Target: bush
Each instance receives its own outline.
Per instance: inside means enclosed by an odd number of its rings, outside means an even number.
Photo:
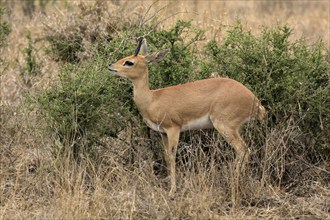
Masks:
[[[31,80],[41,73],[41,67],[37,58],[37,50],[34,45],[35,45],[35,41],[32,37],[30,32],[28,32],[26,36],[26,37],[28,41],[28,45],[23,49],[25,65],[21,68],[21,76],[23,80],[23,81],[26,85],[31,86],[32,84]]]
[[[0,48],[4,46],[5,44],[6,46],[6,39],[9,34],[10,34],[11,30],[10,26],[8,22],[5,22],[1,21],[0,24]],[[0,18],[2,18],[2,16],[5,12],[5,8],[3,8],[0,4]]]
[[[166,48],[170,49],[170,52],[163,61],[156,65],[152,65],[149,67],[150,71],[150,80],[152,88],[158,88],[180,84],[198,79],[210,77],[208,72],[201,76],[196,66],[200,60],[198,54],[200,53],[196,45],[197,42],[203,40],[204,35],[204,31],[197,29],[192,26],[191,21],[183,21],[179,20],[173,27],[168,30],[161,30],[153,33],[146,39],[151,49],[155,48],[156,51],[162,48]]]
[[[289,118],[300,131],[300,144],[305,146],[295,148],[299,151],[304,151],[314,162],[321,158],[325,159],[330,152],[328,135],[329,125],[329,53],[320,42],[308,47],[302,38],[290,43],[290,38],[292,30],[286,26],[273,28],[263,28],[261,36],[256,36],[248,31],[244,31],[240,22],[228,31],[228,35],[222,45],[210,40],[202,52],[195,44],[203,39],[203,31],[195,28],[188,21],[178,21],[172,28],[158,30],[155,21],[142,25],[138,19],[134,22],[120,21],[116,23],[116,32],[112,28],[114,24],[108,22],[100,23],[98,28],[91,30],[88,18],[98,19],[102,17],[102,7],[97,4],[90,8],[81,6],[83,16],[75,18],[65,25],[58,23],[62,27],[75,27],[69,35],[65,29],[59,29],[55,35],[49,35],[48,41],[52,44],[52,39],[56,39],[59,45],[69,45],[72,41],[71,36],[75,37],[78,50],[65,50],[66,58],[61,60],[71,63],[61,75],[61,90],[55,89],[45,95],[40,103],[55,102],[45,112],[52,115],[53,120],[51,127],[59,126],[58,122],[64,123],[61,127],[59,135],[62,141],[65,135],[69,134],[70,140],[74,137],[87,141],[88,145],[95,145],[97,139],[103,136],[110,127],[117,127],[111,132],[116,133],[121,128],[114,126],[115,115],[121,112],[130,115],[138,115],[136,108],[131,97],[132,87],[129,81],[110,76],[106,67],[119,59],[132,54],[135,48],[137,36],[146,36],[150,52],[164,48],[170,48],[170,52],[162,62],[150,66],[150,88],[158,88],[210,77],[210,72],[220,72],[225,76],[238,80],[251,89],[260,98],[268,113],[268,125],[270,129],[282,124],[286,124]],[[78,52],[87,50],[91,53],[84,58],[84,62],[80,59],[76,59]],[[103,87],[95,81],[88,82],[88,78],[94,78],[99,74]],[[60,54],[63,48],[58,48],[53,44],[52,55]],[[103,94],[99,97],[94,92],[99,90],[106,91],[107,95]],[[97,124],[99,129],[93,133],[89,131]],[[124,121],[130,119],[123,119],[115,125],[125,125]],[[94,103],[94,107],[89,107],[84,103]],[[103,118],[98,125],[95,118]],[[292,139],[289,146],[297,145]],[[87,114],[93,120],[85,120]],[[62,120],[63,115],[67,116],[67,120]],[[122,88],[116,87],[120,81]],[[116,105],[121,106],[118,113]],[[199,57],[203,52],[206,57]],[[77,106],[80,111],[73,111]],[[263,145],[258,140],[256,145]],[[89,41],[89,49],[85,45]],[[78,29],[77,23],[81,24]],[[91,135],[89,139],[86,134]],[[104,31],[94,31],[99,29]]]
[[[3,23],[2,18],[5,13],[5,8],[3,7],[2,6],[0,1],[0,54],[1,52],[0,59],[0,76],[4,73],[8,66],[8,62],[6,62],[2,55],[2,48],[6,46],[7,44],[7,38],[11,31],[11,28],[8,22],[4,22]]]
[[[132,21],[122,17],[119,10],[115,10],[109,7],[108,3],[105,1],[96,1],[92,4],[83,2],[79,3],[78,8],[79,10],[71,13],[67,16],[62,18],[58,17],[48,21],[49,25],[45,26],[45,39],[49,42],[48,53],[57,61],[61,61],[73,63],[77,63],[83,60],[85,60],[91,57],[95,54],[95,49],[106,42],[110,42],[114,38],[118,37],[118,32],[125,29],[130,30],[137,26],[138,19],[132,19]]]
[[[102,145],[101,137],[105,135],[112,135],[118,133],[118,127],[125,123],[124,117],[128,119],[123,103],[119,103],[120,97],[115,95],[123,92],[121,88],[112,81],[104,63],[99,57],[88,63],[79,66],[67,65],[61,73],[59,83],[39,96],[37,100],[38,102],[41,115],[48,120],[49,131],[65,146],[73,147],[70,149],[61,149],[61,152],[66,151],[72,151],[73,155],[76,159],[82,154],[87,153],[92,155],[96,153],[95,147]]]
[[[60,76],[59,83],[38,97],[38,102],[43,116],[48,119],[48,125],[54,135],[59,139],[61,143],[68,143],[73,146],[72,150],[76,159],[81,152],[88,152],[93,154],[91,149],[101,144],[102,137],[113,136],[126,126],[128,120],[139,120],[138,113],[132,98],[132,86],[129,81],[115,76],[111,76],[107,68],[112,63],[123,57],[133,54],[136,46],[136,38],[144,33],[150,33],[147,37],[149,49],[160,49],[161,45],[170,46],[171,51],[163,63],[151,66],[151,83],[152,87],[162,87],[189,81],[197,73],[193,69],[193,64],[197,62],[197,58],[194,54],[195,47],[193,46],[195,42],[201,40],[203,32],[199,30],[193,31],[193,35],[189,38],[184,39],[184,33],[188,33],[191,26],[190,22],[178,21],[176,25],[168,30],[157,31],[151,26],[145,26],[133,31],[129,30],[123,30],[124,36],[131,36],[123,39],[122,36],[115,36],[109,41],[107,37],[103,38],[95,44],[94,53],[94,57],[88,59],[84,62],[80,62],[76,64],[70,64],[70,59]],[[136,115],[131,119],[129,118],[133,115]],[[67,40],[63,40],[65,45]]]
[[[291,42],[290,37],[293,30],[286,26],[271,28],[263,28],[261,36],[255,36],[249,31],[244,31],[239,21],[237,25],[228,31],[228,35],[224,42],[219,45],[214,41],[210,41],[206,47],[206,54],[210,61],[202,64],[202,72],[220,71],[225,76],[238,80],[255,92],[267,109],[269,126],[272,128],[281,123],[285,124],[288,119],[292,118],[301,131],[303,142],[308,149],[307,155],[313,157],[315,161],[320,158],[326,158],[330,155],[329,136],[330,125],[329,117],[330,113],[329,78],[329,60],[330,54],[325,48],[321,41],[311,46],[307,46],[303,39]],[[300,149],[306,149],[302,145]]]

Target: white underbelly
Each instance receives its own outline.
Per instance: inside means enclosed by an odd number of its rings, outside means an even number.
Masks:
[[[210,116],[203,116],[203,117],[196,119],[190,121],[181,127],[181,131],[194,130],[200,129],[204,129],[213,128],[213,125],[209,117]]]
[[[213,125],[209,117],[210,116],[203,116],[203,117],[196,119],[190,121],[182,126],[180,130],[181,132],[189,130],[193,130],[204,129],[213,128]],[[164,133],[166,132],[164,128],[161,127],[161,124],[157,124],[151,121],[147,120],[145,120],[146,124],[152,129],[158,132]]]

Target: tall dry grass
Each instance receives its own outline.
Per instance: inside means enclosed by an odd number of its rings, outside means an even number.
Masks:
[[[35,10],[28,9],[26,2],[10,1],[1,1],[10,11],[6,18],[12,26],[12,32],[9,37],[7,47],[1,49],[1,57],[6,63],[0,67],[1,78],[0,177],[0,219],[87,219],[227,219],[300,219],[330,219],[329,165],[329,161],[324,161],[317,166],[305,163],[296,157],[295,150],[288,146],[287,141],[292,140],[299,144],[301,136],[293,120],[272,130],[254,125],[248,126],[244,133],[245,138],[258,134],[265,143],[265,149],[253,149],[252,160],[242,193],[242,205],[235,213],[231,213],[230,194],[231,159],[234,154],[220,137],[210,131],[208,143],[201,143],[199,132],[188,133],[191,144],[180,144],[178,160],[178,191],[174,197],[169,197],[162,170],[163,161],[155,153],[160,145],[159,137],[154,133],[147,137],[131,136],[135,131],[128,128],[120,134],[118,139],[109,139],[106,146],[100,150],[104,161],[97,164],[87,158],[80,164],[75,163],[68,152],[63,158],[53,153],[54,146],[60,148],[64,145],[44,134],[43,121],[36,120],[36,112],[24,106],[24,95],[26,91],[36,93],[56,79],[60,66],[46,55],[44,42],[37,38],[43,34],[45,15],[51,18],[63,19],[68,12],[77,10],[78,1],[50,2],[43,6],[41,1],[36,1]],[[236,17],[241,18],[246,27],[256,32],[260,26],[287,22],[295,31],[295,36],[306,36],[311,42],[321,37],[329,47],[329,2],[325,1],[158,1],[111,1],[117,4],[108,3],[110,7],[119,7],[124,4],[123,16],[135,16],[149,19],[153,16],[159,16],[163,26],[171,25],[178,18],[193,19],[196,24],[207,31],[206,38],[213,38],[221,42],[225,35],[225,30],[232,25]],[[30,78],[31,84],[26,84],[21,75],[21,71],[25,64],[23,49],[29,42],[25,36],[28,31],[35,37],[36,56],[41,64],[41,74]],[[290,178],[283,179],[287,166],[291,168]],[[256,160],[258,154],[263,154],[263,161]],[[285,157],[292,157],[290,164],[286,163]]]

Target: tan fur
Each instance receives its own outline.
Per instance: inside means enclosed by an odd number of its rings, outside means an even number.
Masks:
[[[238,185],[239,175],[243,172],[249,157],[250,151],[241,137],[239,133],[240,127],[251,118],[257,118],[261,120],[265,114],[265,109],[260,103],[257,97],[248,89],[240,83],[234,80],[227,78],[212,78],[154,90],[149,90],[148,71],[148,63],[154,60],[158,61],[167,53],[154,53],[156,54],[141,56],[142,55],[126,57],[120,60],[110,66],[110,71],[115,74],[125,77],[131,80],[134,86],[134,100],[141,114],[148,125],[153,129],[161,132],[164,144],[164,150],[165,158],[168,168],[171,185],[171,194],[176,190],[175,177],[175,158],[180,132],[191,127],[195,129],[214,127],[223,135],[226,140],[235,150],[237,154],[236,158],[235,179]],[[234,185],[232,188],[233,204],[237,203],[238,192],[237,191],[238,186]],[[133,66],[128,67],[124,65],[125,61],[130,61],[135,62]]]

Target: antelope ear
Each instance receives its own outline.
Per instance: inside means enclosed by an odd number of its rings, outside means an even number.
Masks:
[[[140,52],[141,55],[146,56],[148,53],[147,43],[145,38],[143,38]]]
[[[168,49],[164,50],[161,51],[157,52],[156,52],[152,54],[145,56],[146,61],[149,63],[154,62],[158,62],[162,60],[163,60],[166,55],[170,50]]]

